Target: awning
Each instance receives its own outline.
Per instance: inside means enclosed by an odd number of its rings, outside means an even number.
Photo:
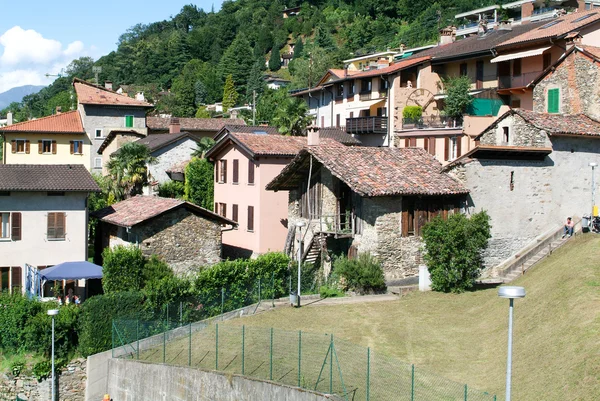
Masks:
[[[376,100],[363,101],[359,101],[357,105],[352,105],[346,108],[348,110],[358,110],[356,109],[364,110],[369,109],[374,105],[385,102],[387,100],[385,99],[374,99]]]
[[[536,56],[543,54],[547,50],[551,48],[549,45],[548,47],[544,47],[531,50],[512,53],[501,55],[494,58],[489,62],[495,63],[517,59]]]
[[[41,270],[39,274],[42,280],[50,281],[59,280],[97,279],[103,278],[102,267],[86,261],[82,261],[80,262],[65,262],[43,270]]]

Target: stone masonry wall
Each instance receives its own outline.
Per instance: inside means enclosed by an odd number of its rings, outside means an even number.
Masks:
[[[217,223],[189,212],[182,207],[176,210],[154,219],[148,223],[137,226],[132,230],[130,240],[139,242],[140,248],[146,256],[157,254],[165,260],[176,274],[184,274],[204,265],[218,263],[221,259],[221,226]]]
[[[153,155],[156,159],[155,163],[149,165],[149,171],[152,177],[152,179],[162,183],[169,181],[170,179],[166,172],[168,170],[175,164],[191,159],[191,155],[197,147],[197,143],[189,138],[185,138],[177,142],[161,149],[153,153]]]
[[[480,145],[499,145],[545,147],[551,146],[545,131],[537,129],[526,122],[523,118],[516,114],[508,116],[502,120],[498,122],[497,126],[491,128],[483,132],[483,134],[480,138]],[[504,127],[509,127],[509,139],[508,143],[504,143]]]

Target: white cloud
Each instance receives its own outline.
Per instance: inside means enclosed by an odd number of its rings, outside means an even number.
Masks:
[[[58,41],[44,38],[41,34],[33,30],[25,30],[18,26],[15,26],[4,33],[0,38],[0,45],[4,46],[4,51],[0,59],[0,64],[7,66],[14,66],[20,64],[27,63],[46,64],[62,56],[61,51],[62,45]]]
[[[48,85],[56,78],[52,77],[46,78],[42,71],[28,70],[13,70],[15,71],[4,72],[0,72],[0,93],[4,92],[14,87],[26,85]]]
[[[79,41],[75,41],[67,46],[67,48],[63,53],[66,57],[76,58],[82,54],[84,50],[84,46],[83,42]]]

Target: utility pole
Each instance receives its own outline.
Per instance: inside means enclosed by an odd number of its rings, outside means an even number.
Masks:
[[[253,104],[252,102],[253,108],[252,106],[253,112],[253,126],[256,126],[256,90],[253,90]]]
[[[95,79],[96,85],[99,85],[99,73],[103,72],[102,71],[102,67],[100,66],[93,66],[92,69],[92,71],[95,75]]]

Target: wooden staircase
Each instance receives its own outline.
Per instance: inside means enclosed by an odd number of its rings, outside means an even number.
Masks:
[[[521,264],[520,268],[515,269],[502,278],[504,283],[508,283],[516,279],[526,273],[529,269],[542,260],[551,255],[553,251],[560,247],[570,239],[570,237],[566,237],[564,238],[559,238],[550,243],[548,246],[541,249],[534,255],[529,259],[522,264]]]
[[[319,262],[323,251],[326,250],[326,243],[327,239],[326,235],[320,233],[314,235],[312,239],[306,248],[303,255],[302,260],[305,263],[315,264]]]

